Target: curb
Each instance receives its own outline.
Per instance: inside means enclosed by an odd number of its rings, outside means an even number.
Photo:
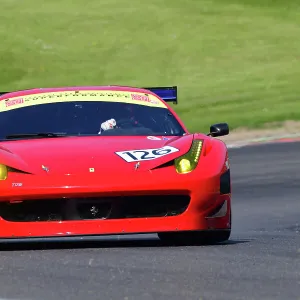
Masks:
[[[240,148],[242,147],[255,145],[262,144],[276,143],[280,143],[295,142],[300,141],[300,133],[296,133],[298,134],[293,134],[277,136],[271,136],[258,138],[249,140],[239,141],[235,143],[226,144],[228,149],[236,148]]]

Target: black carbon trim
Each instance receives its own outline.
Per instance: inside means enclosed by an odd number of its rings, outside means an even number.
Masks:
[[[220,180],[220,194],[230,194],[231,192],[231,181],[230,170],[229,168],[226,172],[221,175]]]

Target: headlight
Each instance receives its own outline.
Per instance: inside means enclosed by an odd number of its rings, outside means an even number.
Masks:
[[[176,159],[175,160],[175,167],[177,172],[181,174],[189,173],[195,169],[198,163],[200,156],[203,143],[203,141],[201,140],[197,140],[193,141],[192,145],[188,153]]]
[[[8,175],[8,168],[4,165],[0,164],[0,180],[6,180]]]

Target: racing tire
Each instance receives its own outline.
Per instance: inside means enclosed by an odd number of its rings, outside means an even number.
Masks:
[[[170,245],[200,245],[215,244],[228,241],[230,237],[231,233],[231,228],[226,230],[203,231],[194,231],[172,232],[162,232],[158,233],[158,236],[163,243]]]

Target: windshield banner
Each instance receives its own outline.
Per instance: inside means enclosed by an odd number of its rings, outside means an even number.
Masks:
[[[3,98],[6,96],[2,95],[3,100],[0,100],[0,112],[3,112],[15,109],[37,105],[54,103],[65,102],[83,101],[106,102],[116,102],[141,105],[147,106],[154,107],[166,108],[166,105],[159,99],[153,95],[149,94],[133,92],[118,91],[100,90],[85,90],[83,91],[71,91],[39,93],[21,96],[10,98]]]

